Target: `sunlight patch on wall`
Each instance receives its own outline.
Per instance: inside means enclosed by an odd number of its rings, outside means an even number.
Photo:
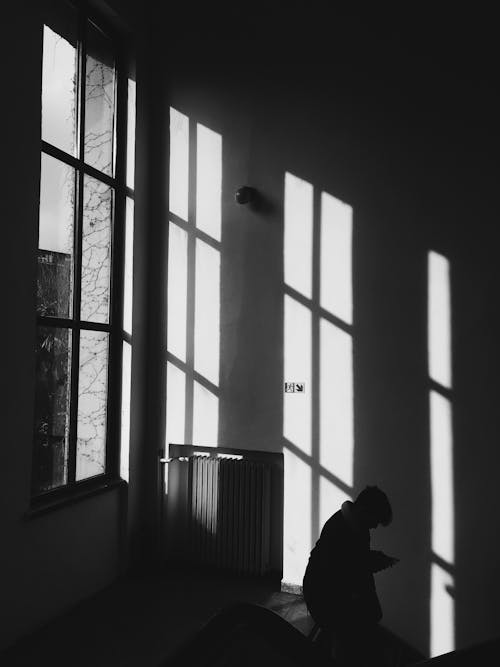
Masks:
[[[173,108],[170,108],[170,157],[169,180],[169,205],[170,211],[187,221],[188,217],[189,168],[189,118]]]
[[[166,375],[166,411],[165,455],[169,456],[169,444],[182,444],[185,440],[186,391],[186,373],[170,362],[167,362]],[[168,494],[168,464],[163,469],[164,479],[164,493]]]
[[[193,407],[193,441],[196,445],[211,446],[217,446],[218,440],[218,421],[219,403],[218,398],[214,394],[199,383],[195,381],[194,384]]]
[[[449,260],[435,252],[429,252],[428,261],[428,353],[429,375],[435,384],[429,393],[431,485],[431,544],[432,550],[430,616],[430,657],[455,650],[455,613],[453,596],[454,578],[452,574],[455,560],[453,452],[453,410],[449,391],[452,387],[451,337],[451,297]]]
[[[325,320],[321,320],[320,327],[320,464],[350,487],[353,483],[354,431],[353,400],[352,343],[352,336]]]
[[[166,450],[168,454],[168,447],[169,443],[180,444],[184,442],[185,430],[185,402],[186,378],[185,373],[170,362],[167,362],[167,402],[166,441]]]
[[[293,584],[301,584],[307,563],[311,547],[311,494],[312,490],[311,475],[311,467],[294,454],[285,448],[284,453],[284,549],[283,582]]]
[[[432,547],[435,554],[450,564],[454,562],[453,461],[452,413],[452,409],[449,401],[435,391],[430,391],[431,466],[432,514]]]
[[[453,651],[455,647],[455,633],[454,600],[450,593],[454,585],[454,578],[436,563],[432,563],[431,568],[431,603],[432,615],[431,620],[430,657],[434,657],[446,653]]]
[[[167,354],[170,362],[167,367],[166,446],[170,443],[182,444],[186,442],[202,445],[217,446],[219,401],[218,396],[220,352],[221,191],[222,185],[222,135],[198,123],[193,131],[193,120],[171,108],[170,199],[171,220],[169,226]],[[188,214],[195,212],[195,219],[188,220]]]
[[[287,172],[285,176],[284,213],[284,277],[285,283],[308,298],[312,297],[312,250],[313,228],[313,188],[311,184]]]
[[[352,324],[352,207],[344,203],[324,191],[321,196],[321,279],[320,302],[322,307],[348,324]]]
[[[429,284],[428,307],[428,332],[429,374],[431,378],[446,388],[451,388],[452,381],[451,364],[451,308],[449,287],[450,283],[449,268],[449,263],[446,258],[434,252],[429,252]]]
[[[221,135],[197,123],[197,166],[196,217],[196,226],[217,241],[221,240],[221,202],[222,180],[222,139]]]
[[[219,382],[220,316],[220,252],[199,239],[196,240],[196,290],[195,294],[194,369],[213,384],[218,386]]]
[[[347,492],[353,483],[354,429],[353,385],[353,346],[350,328],[353,320],[352,283],[353,208],[324,191],[316,198],[313,185],[286,171],[284,187],[284,383],[305,382],[306,393],[288,393],[289,385],[284,387],[283,410],[283,429],[285,454],[291,462],[295,446],[304,453],[305,458],[285,469],[285,487],[293,488],[295,470],[307,471],[307,483],[298,482],[300,503],[308,502],[306,524],[300,527],[291,499],[285,505],[285,525],[290,524],[285,535],[284,563],[285,579],[288,586],[301,585],[311,543],[323,524],[349,496]],[[317,204],[321,206],[321,211],[314,211]]]
[[[311,434],[312,419],[311,400],[311,314],[310,310],[285,294],[284,307],[284,380],[305,382],[305,393],[284,393],[283,414],[283,433],[285,438],[309,455],[312,449]]]
[[[188,241],[187,232],[174,223],[170,222],[169,227],[168,272],[168,314],[167,337],[169,351],[181,360],[186,362],[187,283],[188,264],[187,253],[187,247]]]
[[[320,506],[319,510],[320,526],[322,527],[325,523],[333,514],[339,510],[343,502],[352,499],[349,495],[343,491],[335,484],[323,476],[320,479]]]

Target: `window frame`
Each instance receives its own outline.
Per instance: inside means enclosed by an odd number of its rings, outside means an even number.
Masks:
[[[75,132],[75,155],[70,154],[40,138],[40,167],[43,154],[47,155],[74,169],[75,189],[73,220],[73,263],[71,316],[67,318],[36,314],[36,333],[41,326],[56,327],[70,330],[72,337],[70,357],[69,406],[69,434],[68,438],[66,484],[50,489],[41,491],[36,489],[35,438],[33,432],[31,479],[31,507],[35,508],[66,501],[120,482],[121,409],[122,395],[122,348],[125,341],[131,344],[133,336],[123,329],[126,210],[127,196],[134,201],[134,190],[127,186],[128,81],[134,68],[133,54],[120,33],[104,19],[89,8],[85,2],[71,2],[61,0],[60,6],[75,10],[77,28],[76,39],[77,81]],[[80,337],[82,331],[99,331],[108,333],[107,385],[104,472],[80,480],[76,478]],[[108,323],[99,323],[82,320],[80,311],[81,299],[82,234],[84,206],[84,180],[87,175],[111,188],[112,197],[111,212],[111,255]],[[109,175],[85,163],[85,97],[86,75],[86,35],[89,22],[104,35],[112,46],[115,65],[113,148],[113,174]],[[42,16],[41,28],[51,27],[50,17]],[[42,85],[41,80],[40,91],[40,110]],[[36,262],[38,263],[38,240]]]

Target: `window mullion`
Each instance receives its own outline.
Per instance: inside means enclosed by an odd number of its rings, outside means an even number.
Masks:
[[[84,197],[84,173],[81,168],[76,174],[77,184],[76,192],[74,226],[74,246],[73,319],[75,324],[73,330],[72,355],[70,435],[69,444],[68,479],[68,485],[75,484],[76,475],[76,465],[78,418],[79,363],[80,355],[80,337],[81,287],[82,245],[82,228]],[[81,11],[79,15],[78,66],[78,141],[77,154],[82,164],[84,155],[85,127],[85,101],[86,57],[85,43],[86,21],[85,15]]]
[[[75,213],[74,220],[74,264],[73,287],[73,331],[71,355],[71,381],[70,426],[68,472],[68,484],[71,485],[75,483],[76,468],[77,425],[78,415],[79,358],[80,354],[80,328],[79,324],[80,318],[81,292],[81,235],[83,204],[83,172],[75,172],[76,184]]]
[[[85,108],[86,86],[86,25],[87,21],[84,13],[80,11],[78,21],[78,113],[78,145],[77,154],[81,164],[84,164],[85,136]]]
[[[110,318],[111,331],[109,345],[107,430],[106,435],[106,469],[113,474],[119,475],[119,451],[121,427],[121,418],[122,342],[120,334],[122,329],[123,317],[124,243],[125,209],[125,188],[119,187],[115,191],[112,224],[112,260]],[[116,81],[115,128],[115,176],[117,183],[121,186],[125,181],[126,166],[127,106],[127,79],[121,50],[119,50],[115,61]]]

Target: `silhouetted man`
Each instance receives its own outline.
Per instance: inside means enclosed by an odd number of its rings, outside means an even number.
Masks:
[[[336,656],[343,665],[363,665],[368,657],[371,665],[378,664],[375,636],[378,623],[383,615],[376,591],[373,574],[395,564],[398,560],[378,551],[370,550],[370,530],[381,524],[387,526],[392,520],[392,510],[387,496],[376,486],[367,486],[353,502],[347,501],[324,525],[319,539],[311,552],[303,582],[303,594],[311,616],[334,642]]]

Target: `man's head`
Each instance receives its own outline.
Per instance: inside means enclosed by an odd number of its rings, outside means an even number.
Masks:
[[[386,526],[390,524],[392,520],[392,509],[388,499],[385,493],[375,486],[367,486],[357,497],[354,503],[358,517],[367,528],[375,528],[380,524]]]

